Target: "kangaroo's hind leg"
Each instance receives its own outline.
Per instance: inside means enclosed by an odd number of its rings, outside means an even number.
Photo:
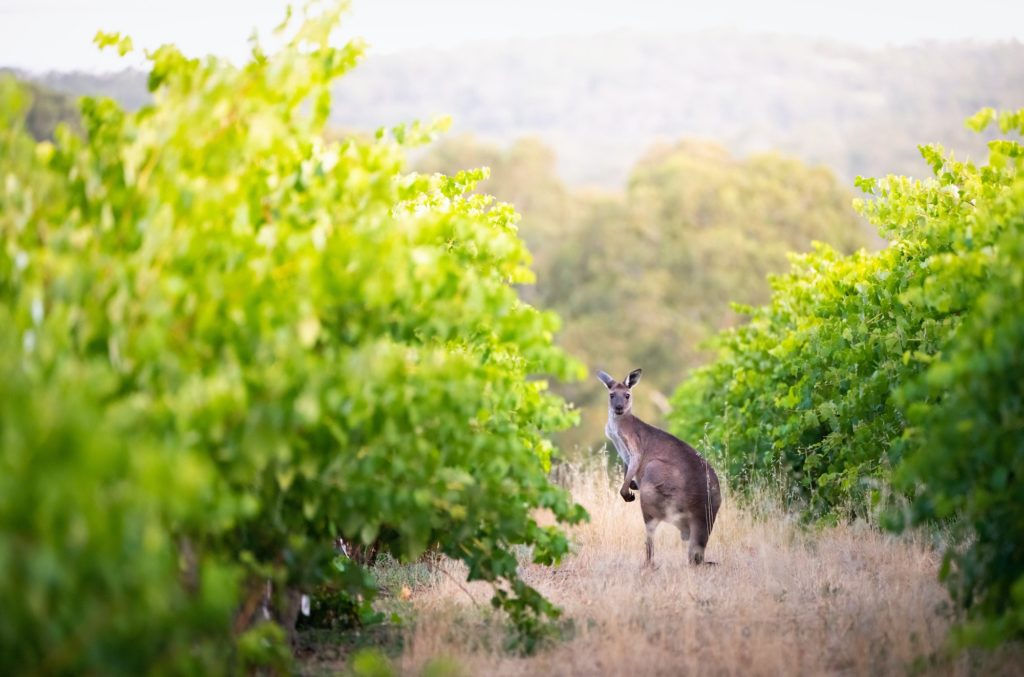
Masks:
[[[688,552],[688,559],[690,564],[698,565],[704,563],[704,553],[709,537],[709,529],[704,520],[699,517],[690,517],[688,530],[690,537]]]
[[[653,549],[653,540],[656,529],[660,522],[659,518],[645,516],[646,539],[645,544],[645,567],[650,567],[652,563]]]
[[[661,520],[660,518],[651,511],[649,502],[644,500],[646,497],[641,493],[641,505],[645,526],[646,533],[645,548],[645,567],[650,567],[652,563],[653,549],[653,540],[655,531]]]
[[[675,526],[679,529],[681,536],[682,541],[688,541],[690,538],[690,526],[689,521],[686,517],[682,517],[675,522]]]

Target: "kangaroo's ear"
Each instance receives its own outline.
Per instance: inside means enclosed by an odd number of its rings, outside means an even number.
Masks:
[[[630,388],[634,387],[640,380],[642,372],[642,369],[638,368],[629,373],[629,374],[624,382],[627,387]]]
[[[597,376],[600,381],[610,389],[614,386],[615,380],[610,375],[603,371],[598,371]]]

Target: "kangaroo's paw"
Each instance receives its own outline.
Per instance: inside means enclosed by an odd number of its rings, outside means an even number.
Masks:
[[[624,501],[631,502],[635,500],[635,496],[630,490],[628,486],[624,486],[620,491],[620,494]]]

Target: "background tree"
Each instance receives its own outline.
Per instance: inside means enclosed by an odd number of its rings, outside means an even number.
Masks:
[[[536,255],[537,286],[523,290],[525,297],[558,312],[566,321],[558,340],[568,351],[583,358],[592,371],[603,367],[624,374],[639,364],[649,366],[648,396],[640,402],[640,414],[658,421],[668,408],[667,396],[685,372],[708,358],[700,344],[718,330],[736,324],[740,317],[730,309],[730,302],[759,303],[768,299],[767,273],[784,271],[789,250],[806,251],[814,240],[824,240],[847,252],[871,242],[864,227],[850,206],[852,199],[827,169],[809,167],[796,160],[771,153],[736,159],[718,145],[688,140],[655,148],[637,163],[623,195],[568,189],[556,178],[553,157],[534,141],[523,141],[505,150],[466,138],[439,144],[418,161],[422,170],[451,170],[458,166],[488,165],[492,173],[482,188],[502,199],[517,199],[523,214],[520,230]],[[586,381],[578,386],[564,385],[559,391],[583,410],[583,424],[560,435],[563,446],[586,448],[602,444],[606,405],[599,388]]]

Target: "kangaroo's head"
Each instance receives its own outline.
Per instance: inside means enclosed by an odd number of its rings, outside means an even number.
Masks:
[[[598,377],[609,390],[609,413],[618,416],[623,415],[631,411],[631,390],[639,381],[643,370],[638,368],[630,372],[623,382],[619,382],[603,371],[598,371]]]

